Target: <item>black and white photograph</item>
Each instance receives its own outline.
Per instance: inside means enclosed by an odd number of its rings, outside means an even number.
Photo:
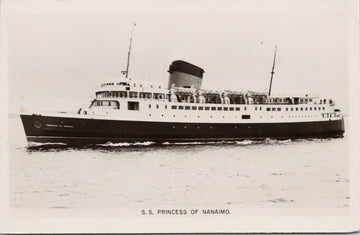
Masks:
[[[213,0],[133,0],[10,0],[1,2],[1,107],[1,181],[0,232],[51,233],[81,232],[88,233],[227,233],[253,232],[353,232],[359,230],[359,87],[359,2],[355,0],[238,0],[217,1]]]

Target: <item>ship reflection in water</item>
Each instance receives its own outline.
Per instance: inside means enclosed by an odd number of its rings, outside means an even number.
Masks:
[[[235,208],[332,208],[347,209],[349,205],[349,168],[348,139],[347,135],[341,138],[283,140],[268,139],[256,141],[246,140],[242,141],[162,143],[145,142],[131,143],[111,143],[81,147],[77,147],[60,144],[43,144],[27,145],[19,118],[11,122],[10,179],[10,205],[15,208],[66,208],[70,209],[93,208],[133,208],[166,207]]]

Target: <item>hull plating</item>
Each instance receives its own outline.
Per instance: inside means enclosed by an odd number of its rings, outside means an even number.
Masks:
[[[182,123],[160,122],[128,121],[106,120],[62,117],[55,117],[35,115],[21,115],[22,120],[27,138],[28,142],[48,142],[53,143],[57,142],[80,145],[89,144],[98,144],[110,142],[131,142],[152,141],[157,142],[198,141],[238,140],[247,139],[257,139],[274,138],[278,139],[293,138],[310,138],[341,137],[344,132],[344,123],[343,119],[339,120],[310,122],[284,123],[251,123],[245,124],[223,123]]]

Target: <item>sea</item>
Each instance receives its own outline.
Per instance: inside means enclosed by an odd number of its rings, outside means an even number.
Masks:
[[[147,142],[135,143],[111,143],[88,147],[73,147],[62,144],[28,144],[25,135],[20,118],[16,116],[10,118],[10,131],[9,158],[10,168],[9,195],[11,208],[65,209],[148,208],[189,208],[193,207],[214,208],[349,208],[350,197],[349,164],[349,146],[347,133],[343,138],[280,140],[267,139],[260,141],[247,140],[218,142],[160,143]]]

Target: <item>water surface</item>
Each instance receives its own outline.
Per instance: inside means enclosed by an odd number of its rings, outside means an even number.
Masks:
[[[161,207],[165,206],[180,207],[202,207],[283,208],[306,208],[310,207],[331,208],[349,208],[348,137],[333,139],[273,140],[254,141],[193,143],[157,144],[149,142],[132,144],[126,143],[114,143],[82,148],[76,148],[63,145],[27,145],[20,120],[14,117],[10,122],[11,133],[10,140],[10,203],[13,208],[69,208],[73,209],[86,208]]]

